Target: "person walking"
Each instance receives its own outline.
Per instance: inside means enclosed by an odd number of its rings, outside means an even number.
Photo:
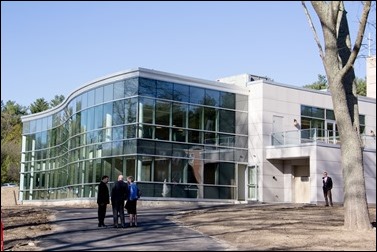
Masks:
[[[128,198],[126,204],[127,213],[129,214],[129,222],[130,227],[135,226],[137,226],[137,201],[140,197],[140,191],[135,182],[134,183],[134,179],[131,175],[127,177],[128,188],[129,194],[128,193]]]
[[[331,191],[333,186],[333,183],[331,177],[329,177],[327,171],[323,172],[323,178],[322,176],[323,184],[323,191],[326,204],[325,206],[329,206],[329,202],[332,207],[333,205],[332,199],[332,195]]]
[[[104,175],[98,186],[97,205],[98,203],[98,227],[106,227],[105,223],[104,225],[105,215],[106,217],[107,204],[109,204],[109,190],[107,186],[108,180],[109,182],[109,177],[106,175]]]
[[[111,192],[111,198],[113,214],[113,219],[114,227],[118,229],[118,217],[119,215],[121,228],[125,228],[124,207],[124,203],[128,196],[128,189],[127,185],[128,184],[123,181],[123,175],[118,175],[118,180],[114,185]]]

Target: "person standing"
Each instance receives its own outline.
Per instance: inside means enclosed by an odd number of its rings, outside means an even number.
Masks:
[[[332,207],[333,205],[332,199],[332,195],[331,191],[333,186],[333,183],[331,177],[329,177],[326,171],[324,172],[323,173],[323,178],[322,176],[323,184],[323,191],[326,204],[325,206],[329,206],[329,202]]]
[[[140,191],[135,182],[134,183],[134,179],[132,176],[128,176],[127,178],[128,188],[129,193],[128,194],[128,198],[126,204],[127,214],[128,212],[129,216],[130,227],[135,226],[137,226],[137,201],[140,197]]]
[[[105,176],[102,176],[102,179],[98,186],[97,205],[98,203],[98,218],[99,224],[98,222],[98,227],[106,227],[106,225],[104,223],[105,215],[106,217],[107,204],[109,204],[109,190],[107,186],[108,180],[109,182],[109,178],[107,175],[103,175]]]
[[[127,185],[128,184],[123,181],[123,175],[118,175],[118,180],[114,185],[111,192],[111,198],[113,214],[113,219],[114,227],[118,229],[118,215],[120,218],[120,222],[121,226],[119,226],[123,228],[125,227],[124,208],[124,203],[127,198],[128,194],[128,189]]]

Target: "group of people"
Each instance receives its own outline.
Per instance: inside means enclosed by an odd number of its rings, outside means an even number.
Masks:
[[[115,228],[119,227],[124,228],[126,227],[124,209],[126,208],[129,215],[129,227],[137,226],[137,201],[140,197],[140,191],[135,182],[132,176],[127,176],[127,180],[125,183],[123,175],[119,175],[117,182],[115,182],[113,187],[111,191],[111,200],[113,215],[113,224]],[[109,195],[110,197],[109,190],[107,184],[109,180],[109,176],[104,175],[98,187],[98,194],[97,198],[98,210],[98,227],[106,227],[104,222],[106,214],[107,204],[110,204]],[[118,221],[120,217],[120,227]]]

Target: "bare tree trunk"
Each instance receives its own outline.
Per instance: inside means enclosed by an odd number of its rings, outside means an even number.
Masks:
[[[344,5],[342,1],[333,1],[329,2],[317,1],[311,1],[312,5],[320,20],[324,37],[325,50],[323,51],[311,19],[304,2],[303,3],[304,8],[315,37],[326,72],[333,103],[336,120],[338,126],[341,144],[342,166],[344,185],[344,203],[345,215],[344,224],[345,228],[355,230],[366,230],[371,229],[366,193],[363,160],[363,151],[359,134],[359,123],[358,102],[354,88],[355,75],[353,65],[360,48],[368,17],[371,3],[370,1],[365,3],[357,38],[353,49],[351,49],[351,44],[346,13],[344,9]]]

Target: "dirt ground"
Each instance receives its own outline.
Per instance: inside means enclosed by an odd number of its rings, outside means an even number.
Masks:
[[[194,229],[218,239],[226,242],[239,250],[287,250],[296,251],[300,250],[325,251],[376,251],[376,229],[362,232],[343,230],[343,207],[339,206],[331,207],[295,205],[269,205],[232,205],[216,206],[195,211],[179,212],[170,219],[181,225]],[[50,208],[18,206],[2,207],[2,220],[6,225],[4,231],[4,249],[10,251],[38,251],[38,236],[54,231],[54,227],[51,223],[56,212]],[[370,211],[371,222],[376,222],[376,208],[371,206]]]

